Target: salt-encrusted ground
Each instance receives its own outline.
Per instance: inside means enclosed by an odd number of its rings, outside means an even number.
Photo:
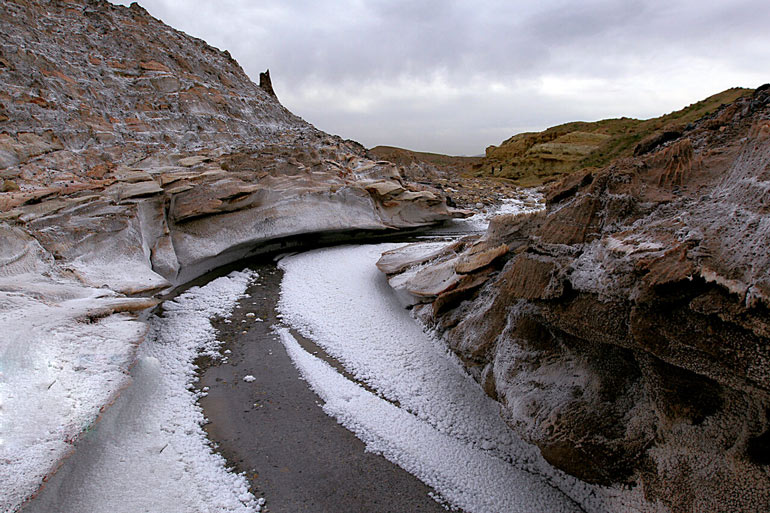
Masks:
[[[121,298],[109,290],[92,288],[54,276],[46,266],[41,265],[19,274],[0,275],[0,511],[15,511],[24,499],[35,492],[44,478],[55,470],[60,460],[72,451],[74,440],[96,420],[102,407],[110,403],[128,382],[128,368],[146,331],[146,326],[129,312],[153,306],[153,300],[138,298]],[[9,240],[3,238],[0,243],[8,248]]]
[[[514,437],[499,416],[497,406],[464,371],[458,362],[403,309],[375,264],[381,253],[399,245],[381,244],[328,248],[288,257],[279,262],[285,272],[279,306],[285,323],[318,343],[356,378],[378,392],[374,394],[336,372],[329,365],[303,350],[286,329],[278,329],[289,354],[304,377],[325,402],[324,409],[363,440],[371,451],[379,452],[432,486],[452,504],[470,512],[519,511],[533,512],[600,511],[640,511],[641,497],[628,492],[587,486],[551,468],[539,455],[537,450]]]
[[[251,272],[236,272],[215,280],[200,288],[193,288],[163,305],[164,315],[151,319],[151,332],[139,351],[137,363],[132,372],[133,382],[78,445],[77,449],[39,495],[24,511],[32,513],[63,513],[212,512],[252,512],[260,510],[260,504],[250,492],[245,477],[226,471],[224,458],[214,453],[201,426],[204,418],[196,402],[198,397],[192,386],[195,375],[194,359],[200,354],[216,355],[219,342],[209,320],[215,317],[227,317],[253,276]]]

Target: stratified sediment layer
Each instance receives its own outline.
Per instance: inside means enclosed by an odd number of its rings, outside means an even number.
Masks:
[[[0,511],[14,511],[32,494],[72,449],[73,443],[128,382],[127,370],[147,329],[137,314],[158,301],[126,296],[148,296],[189,280],[213,268],[265,249],[273,240],[303,234],[367,230],[388,231],[429,225],[456,216],[438,191],[405,182],[394,164],[368,160],[361,145],[322,133],[281,106],[276,97],[253,83],[230,55],[162,24],[135,3],[129,9],[98,0],[48,1],[13,0],[0,3],[0,330],[5,334],[0,344],[0,407],[7,422],[0,423]],[[20,425],[24,412],[47,412]]]
[[[485,235],[469,237],[443,249],[408,248],[385,254],[379,264],[406,304],[414,304],[418,316],[437,329],[485,389],[502,404],[504,417],[516,432],[539,447],[548,462],[588,482],[641,484],[649,501],[658,501],[672,511],[764,511],[770,501],[770,255],[770,88],[762,86],[750,97],[742,98],[695,123],[679,137],[640,149],[638,157],[618,160],[603,170],[572,175],[549,191],[546,212],[496,217]]]

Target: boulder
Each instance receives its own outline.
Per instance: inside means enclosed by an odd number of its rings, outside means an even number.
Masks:
[[[505,244],[501,244],[491,248],[486,248],[477,252],[469,251],[455,266],[455,272],[462,274],[468,274],[478,270],[489,265],[497,259],[508,253],[508,246]]]

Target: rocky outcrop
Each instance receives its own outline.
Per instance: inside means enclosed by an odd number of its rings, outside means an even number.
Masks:
[[[253,84],[229,55],[161,24],[135,3],[128,9],[103,2],[5,2],[2,15],[2,102],[5,119],[0,126],[0,151],[4,192],[0,194],[0,221],[22,227],[67,268],[90,285],[107,285],[122,292],[137,293],[175,285],[223,262],[242,257],[267,240],[311,232],[359,229],[384,230],[425,225],[452,217],[441,196],[404,182],[393,163],[368,161],[361,146],[321,133],[282,107],[271,93],[268,74],[260,86]],[[117,260],[124,262],[121,274],[113,271]]]
[[[474,166],[476,174],[507,178],[520,185],[531,187],[553,182],[568,174],[605,166],[616,158],[635,156],[645,153],[664,143],[679,137],[689,124],[704,116],[712,113],[721,106],[751,94],[750,89],[732,88],[677,111],[655,118],[644,120],[629,118],[607,119],[594,122],[574,122],[556,126],[543,131],[517,134],[498,145],[488,147],[482,161]]]
[[[549,191],[546,212],[495,217],[485,235],[466,238],[446,248],[408,248],[384,255],[379,266],[418,316],[436,329],[490,395],[501,401],[504,418],[517,433],[538,446],[548,462],[590,483],[641,485],[649,501],[672,511],[765,511],[770,501],[770,257],[770,86],[765,86],[691,125],[676,138],[665,138],[642,147],[635,158],[620,159],[602,170],[573,174]]]
[[[48,1],[11,0],[0,5],[0,330],[7,335],[0,343],[0,415],[15,422],[0,421],[0,510],[13,511],[31,495],[72,449],[74,442],[127,383],[134,352],[146,331],[140,312],[158,303],[150,297],[226,263],[263,251],[279,249],[285,238],[307,234],[349,233],[358,230],[386,232],[429,225],[461,214],[448,208],[442,194],[404,181],[394,163],[369,160],[362,146],[321,132],[280,106],[268,82],[256,86],[229,55],[163,24],[134,3],[128,9],[99,0]],[[59,375],[75,373],[84,379],[64,382]]]
[[[429,187],[446,195],[450,203],[460,208],[482,210],[494,205],[498,206],[507,199],[520,196],[522,188],[507,179],[484,175],[476,171],[481,167],[482,157],[451,156],[432,153],[420,152],[389,146],[378,146],[367,150],[367,154],[371,159],[388,161],[397,165],[402,176],[409,180]]]
[[[261,72],[259,76],[259,87],[267,93],[272,96],[277,98],[277,97],[273,89],[272,82],[270,76],[269,70],[264,71],[266,72]]]

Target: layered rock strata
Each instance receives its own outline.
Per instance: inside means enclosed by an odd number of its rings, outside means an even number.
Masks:
[[[82,268],[104,268],[96,283],[135,293],[178,283],[215,264],[202,264],[235,246],[240,248],[276,237],[324,230],[400,228],[426,224],[451,217],[442,199],[433,192],[406,185],[393,164],[366,160],[363,147],[322,133],[284,109],[271,94],[253,83],[229,55],[167,27],[134,3],[129,9],[102,2],[18,2],[3,4],[0,84],[3,119],[0,123],[0,166],[4,185],[0,201],[1,220],[25,226],[57,259],[71,263],[72,271],[83,276]],[[111,269],[116,256],[127,262],[121,277]],[[145,284],[122,283],[127,276],[145,276]],[[229,258],[238,258],[246,251],[235,251]]]
[[[641,485],[648,499],[672,511],[766,511],[770,499],[770,251],[770,86],[763,87],[695,123],[680,136],[642,149],[637,157],[618,160],[603,170],[572,175],[550,190],[544,213],[495,217],[485,235],[466,238],[444,248],[411,247],[384,254],[379,264],[408,306],[413,304],[417,315],[439,332],[489,394],[499,400],[506,422],[520,435],[535,444],[552,464],[590,483]]]
[[[0,511],[16,510],[58,465],[80,435],[128,382],[127,371],[146,330],[138,312],[156,304],[151,295],[185,282],[213,268],[272,247],[271,241],[304,234],[373,230],[384,232],[429,225],[456,216],[438,191],[405,182],[394,164],[367,159],[362,146],[321,132],[280,106],[273,92],[254,84],[230,55],[162,24],[135,3],[128,9],[97,0],[49,1],[11,0],[0,4],[0,289],[0,415]]]
[[[602,168],[616,158],[637,155],[663,143],[677,138],[696,120],[739,98],[751,95],[752,89],[731,88],[681,109],[659,117],[642,120],[624,117],[593,122],[573,122],[555,126],[543,131],[517,134],[496,146],[487,147],[484,159],[473,167],[478,174],[507,178],[520,185],[530,187],[554,182],[565,175],[593,168]]]

